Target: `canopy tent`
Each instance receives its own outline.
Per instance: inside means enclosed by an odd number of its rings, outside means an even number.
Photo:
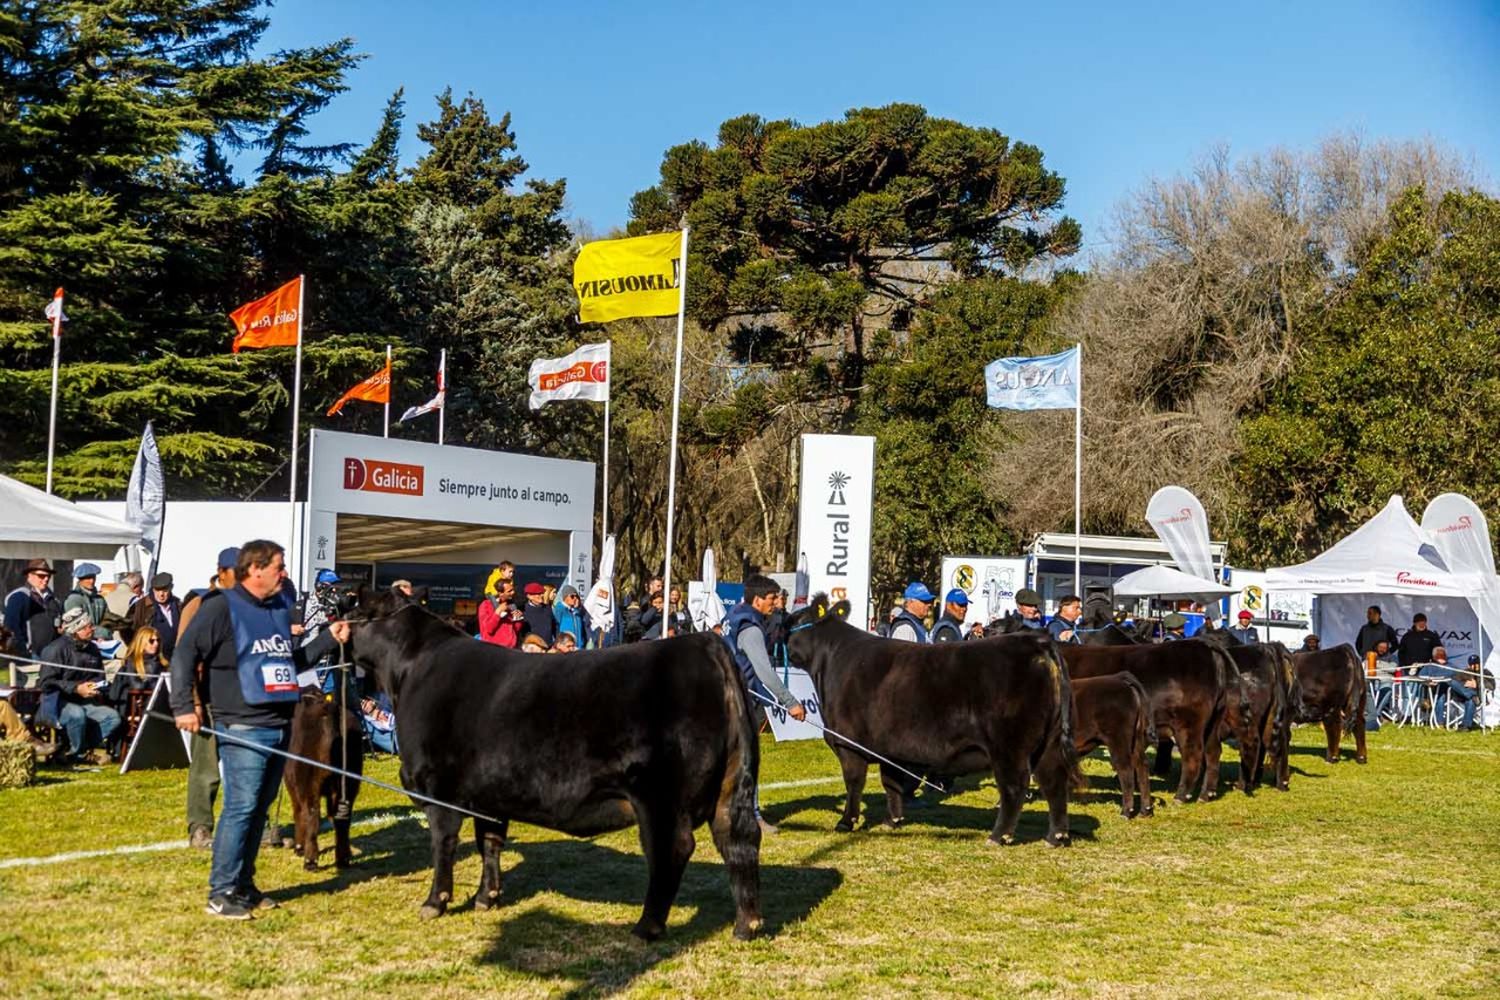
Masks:
[[[1167,599],[1189,599],[1202,600],[1219,598],[1236,592],[1237,588],[1225,586],[1212,580],[1188,574],[1172,567],[1156,565],[1131,572],[1115,581],[1112,591],[1116,597],[1159,597]]]
[[[1428,533],[1408,514],[1400,495],[1393,495],[1380,512],[1318,557],[1298,565],[1267,569],[1265,587],[1274,591],[1301,591],[1319,594],[1357,594],[1467,597],[1477,589],[1477,580],[1470,574],[1450,572]]]
[[[121,547],[141,542],[141,532],[119,520],[86,510],[65,499],[50,495],[5,476],[0,476],[0,558],[19,559],[43,558],[57,560],[112,559]]]

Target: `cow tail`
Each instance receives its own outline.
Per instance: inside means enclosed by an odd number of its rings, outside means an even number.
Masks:
[[[1211,648],[1219,690],[1219,695],[1209,724],[1204,734],[1205,740],[1211,740],[1227,714],[1227,699],[1232,696],[1240,700],[1240,718],[1248,718],[1250,713],[1250,705],[1243,688],[1238,682],[1238,671],[1229,655],[1224,649],[1215,646]]]
[[[1272,732],[1268,743],[1269,755],[1273,761],[1280,759],[1281,755],[1288,752],[1289,730],[1290,694],[1285,663],[1290,661],[1290,655],[1278,642],[1274,647],[1277,652],[1277,660],[1273,679]]]
[[[732,758],[738,761],[734,781],[733,799],[749,810],[750,822],[754,822],[754,805],[758,779],[759,759],[759,743],[755,709],[751,703],[738,667],[721,642],[716,642],[715,661],[719,666],[726,695],[726,700],[732,720],[727,750]]]
[[[1136,695],[1140,706],[1143,723],[1145,741],[1141,746],[1150,746],[1156,744],[1157,736],[1154,723],[1154,715],[1150,709],[1150,701],[1149,696],[1144,687],[1133,674],[1126,672],[1121,675],[1124,682]]]
[[[1059,709],[1058,737],[1063,760],[1067,769],[1069,788],[1082,788],[1087,786],[1087,781],[1082,771],[1073,738],[1073,721],[1072,717],[1073,701],[1070,678],[1056,647],[1052,646],[1045,653],[1051,660],[1054,675],[1057,679],[1057,693]]]

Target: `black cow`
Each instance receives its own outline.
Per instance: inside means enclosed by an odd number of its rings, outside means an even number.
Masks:
[[[291,759],[284,769],[284,784],[289,794],[294,822],[293,849],[303,854],[305,870],[316,870],[319,853],[317,838],[322,803],[326,800],[328,816],[335,832],[335,866],[343,869],[351,863],[349,831],[353,805],[361,782]],[[341,733],[336,721],[341,712],[336,696],[305,689],[292,719],[291,753],[359,774],[363,774],[363,733],[359,717],[351,706],[343,710],[344,723]]]
[[[1287,701],[1290,654],[1280,642],[1231,646],[1226,649],[1238,672],[1238,680],[1243,698],[1250,708],[1251,720],[1238,719],[1240,699],[1230,699],[1220,737],[1227,737],[1241,731],[1256,735],[1252,745],[1240,744],[1240,774],[1235,787],[1249,793],[1260,783],[1268,754],[1273,768],[1273,782],[1279,790],[1288,791],[1290,733],[1291,719]]]
[[[1157,738],[1151,722],[1150,697],[1140,682],[1128,671],[1098,677],[1074,679],[1071,683],[1074,700],[1074,746],[1080,756],[1102,746],[1106,746],[1121,789],[1123,817],[1134,818],[1135,795],[1139,793],[1140,813],[1152,816],[1154,809],[1145,751]]]
[[[1337,763],[1340,758],[1340,738],[1346,730],[1352,730],[1356,740],[1356,761],[1362,765],[1367,762],[1365,719],[1367,690],[1365,676],[1354,648],[1345,643],[1332,649],[1293,653],[1292,658],[1294,676],[1288,699],[1294,722],[1322,722],[1327,738],[1327,761]]]
[[[1151,698],[1152,722],[1158,737],[1157,774],[1166,773],[1170,760],[1171,741],[1175,741],[1183,756],[1182,772],[1175,798],[1184,804],[1196,795],[1203,799],[1216,798],[1221,746],[1219,730],[1228,697],[1239,697],[1233,666],[1224,650],[1193,639],[1160,644],[1121,646],[1062,645],[1061,652],[1071,678],[1097,677],[1125,670],[1137,677]]]
[[[1067,845],[1067,792],[1080,777],[1072,739],[1070,684],[1046,633],[927,646],[879,638],[847,624],[848,601],[832,606],[822,594],[789,620],[789,659],[810,673],[827,727],[914,771],[954,776],[988,770],[995,775],[1002,802],[989,840],[996,844],[1011,844],[1030,776],[1035,775],[1049,806],[1048,846]],[[877,760],[829,734],[825,738],[841,764],[847,792],[845,810],[836,828],[847,833],[856,825],[868,767]],[[881,777],[887,800],[889,825],[902,823],[903,774],[881,763]]]
[[[558,656],[533,656],[477,641],[398,595],[385,593],[356,612],[351,647],[354,661],[372,671],[395,703],[402,783],[409,790],[489,816],[473,823],[483,871],[474,907],[483,911],[497,905],[501,892],[500,853],[511,818],[584,837],[637,825],[649,872],[644,911],[633,932],[648,941],[661,935],[695,843],[693,830],[706,822],[725,861],[736,905],[735,936],[744,940],[759,930],[759,829],[753,807],[758,770],[758,740],[738,669],[720,637],[704,634]],[[453,861],[463,814],[427,803],[434,869],[431,890],[420,911],[424,918],[440,916],[453,898]]]

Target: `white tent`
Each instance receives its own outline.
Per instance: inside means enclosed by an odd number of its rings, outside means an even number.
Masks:
[[[1353,643],[1369,605],[1380,605],[1384,620],[1403,633],[1415,613],[1424,613],[1446,648],[1451,662],[1463,663],[1469,653],[1478,651],[1479,625],[1468,598],[1480,588],[1477,574],[1450,572],[1430,534],[1409,515],[1399,494],[1371,519],[1316,558],[1294,566],[1267,569],[1265,586],[1268,591],[1303,591],[1318,595],[1317,627],[1325,649],[1344,642]]]
[[[0,476],[0,558],[23,559],[39,558],[69,560],[113,558],[121,547],[140,543],[141,533],[123,522],[86,510],[67,500],[47,494],[8,477]]]
[[[1265,588],[1275,591],[1302,591],[1320,594],[1358,594],[1466,597],[1477,589],[1476,580],[1470,575],[1450,572],[1428,533],[1409,515],[1400,496],[1395,494],[1379,513],[1322,554],[1309,561],[1292,566],[1267,569]]]
[[[1116,597],[1144,597],[1153,596],[1168,599],[1190,599],[1203,600],[1221,597],[1237,592],[1237,588],[1225,586],[1212,580],[1198,577],[1167,566],[1157,565],[1145,567],[1120,577],[1113,585],[1113,592]]]

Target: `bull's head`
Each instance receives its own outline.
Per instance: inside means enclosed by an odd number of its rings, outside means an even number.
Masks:
[[[788,656],[793,664],[804,669],[810,669],[813,650],[819,638],[827,633],[835,623],[846,624],[851,611],[850,601],[845,600],[830,604],[826,593],[817,593],[807,607],[794,613],[787,621],[788,640]]]

